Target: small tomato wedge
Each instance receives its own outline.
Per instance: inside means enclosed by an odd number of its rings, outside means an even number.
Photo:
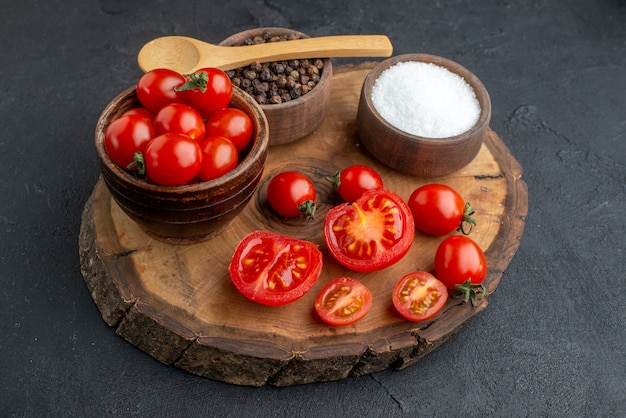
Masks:
[[[295,301],[307,293],[316,282],[322,269],[322,254],[314,243],[267,231],[256,231],[249,234],[240,242],[233,255],[229,268],[231,279],[237,289],[249,300],[268,306],[279,306],[288,304]]]
[[[410,321],[417,322],[431,319],[439,313],[447,301],[448,293],[445,285],[431,274],[424,271],[414,271],[403,276],[394,287],[392,295],[392,301],[394,306],[401,316]]]
[[[379,270],[389,266],[401,259],[408,251],[413,243],[414,233],[414,222],[410,210],[404,201],[396,194],[388,190],[373,190],[364,192],[358,200],[351,204],[345,203],[334,207],[326,215],[324,226],[324,238],[329,251],[340,264],[354,271],[361,272],[369,272]]]
[[[315,310],[323,321],[331,325],[338,326],[343,326],[352,324],[363,318],[368,312],[372,305],[372,295],[369,289],[359,281],[348,277],[340,277],[333,280],[323,288],[316,298],[315,303]]]

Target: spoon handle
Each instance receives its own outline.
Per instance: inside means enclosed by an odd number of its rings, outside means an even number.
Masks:
[[[223,55],[210,57],[211,63],[215,66],[225,70],[236,68],[258,62],[276,61],[294,59],[317,58],[360,57],[389,57],[393,51],[393,47],[388,37],[384,35],[341,35],[307,38],[282,42],[275,42],[246,46],[221,46]],[[211,48],[212,53],[216,52]]]

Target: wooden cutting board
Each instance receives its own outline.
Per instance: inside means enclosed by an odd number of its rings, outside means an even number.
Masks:
[[[119,209],[100,178],[84,209],[80,234],[80,258],[83,277],[103,318],[120,336],[158,360],[208,378],[240,385],[260,386],[266,384],[280,386],[341,379],[393,368],[401,369],[412,364],[443,343],[471,318],[485,308],[519,245],[527,212],[527,187],[521,179],[522,169],[495,132],[490,131],[477,157],[466,167],[444,178],[424,179],[400,174],[380,164],[360,146],[355,127],[357,106],[362,82],[373,63],[335,68],[331,107],[322,125],[306,138],[270,149],[263,179],[257,194],[232,224],[220,235],[203,243],[176,246],[156,241],[144,233]],[[452,298],[439,316],[423,323],[412,323],[402,319],[394,310],[391,300],[391,290],[400,277],[413,270],[433,271],[435,250],[444,237],[430,237],[417,233],[411,250],[400,262],[384,270],[372,273],[353,273],[340,266],[326,250],[322,232],[324,215],[337,201],[325,177],[353,163],[369,164],[380,173],[387,187],[406,199],[416,187],[437,181],[450,185],[462,194],[476,209],[477,224],[470,236],[485,250],[489,270],[485,282],[489,295],[475,307]],[[246,234],[256,229],[265,229],[312,241],[320,246],[324,257],[324,267],[318,282],[302,299],[284,307],[268,307],[249,301],[236,290],[229,277],[228,266],[235,247]],[[332,327],[319,320],[314,311],[313,302],[317,293],[332,279],[345,274],[359,280],[371,289],[374,299],[372,309],[362,321],[347,327]],[[314,221],[283,220],[273,215],[266,203],[266,183],[273,175],[286,170],[302,171],[314,180],[318,191],[318,210]]]

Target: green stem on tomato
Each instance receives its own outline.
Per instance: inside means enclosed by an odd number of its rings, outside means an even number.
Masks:
[[[477,299],[483,299],[486,295],[486,287],[482,284],[472,284],[469,278],[462,284],[455,285],[456,292],[452,297],[458,299],[463,298],[465,303],[471,300],[472,306],[476,307]]]
[[[135,152],[134,154],[134,158],[133,162],[126,167],[130,170],[136,170],[139,175],[144,175],[146,171],[145,168],[145,162],[143,154],[140,152]]]
[[[476,224],[476,220],[471,216],[475,214],[475,210],[468,201],[465,206],[464,214],[463,215],[463,219],[461,223],[457,229],[457,231],[462,233],[465,235],[469,235]],[[469,230],[466,230],[465,224],[469,224]]]
[[[303,215],[309,220],[313,220],[315,212],[316,208],[316,205],[315,201],[311,200],[307,200],[298,205],[298,208]]]
[[[338,192],[339,187],[341,183],[340,178],[341,171],[336,171],[334,175],[332,176],[326,177],[325,179],[331,183],[335,192]]]
[[[192,73],[187,75],[188,81],[182,85],[178,87],[174,87],[174,90],[180,92],[180,91],[191,90],[195,88],[200,89],[203,93],[206,91],[208,82],[208,73],[205,71],[198,73]]]

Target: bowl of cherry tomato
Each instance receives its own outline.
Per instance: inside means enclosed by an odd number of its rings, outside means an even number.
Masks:
[[[248,93],[259,103],[267,118],[270,129],[270,146],[292,142],[308,135],[317,129],[322,122],[329,106],[332,83],[332,64],[330,58],[323,58],[279,61],[267,63],[257,63],[227,72],[233,83]],[[246,30],[232,35],[219,44],[225,46],[234,46],[272,42],[279,42],[310,37],[304,33],[285,28],[265,27]]]
[[[491,104],[488,92],[478,77],[459,64],[446,58],[425,54],[405,54],[390,58],[376,65],[366,77],[362,87],[357,115],[357,131],[361,141],[370,154],[386,165],[402,173],[428,178],[448,175],[468,165],[477,156],[488,130],[491,114]]]
[[[199,81],[204,83],[204,91],[197,88],[192,76],[179,74],[169,70],[157,69],[143,75],[136,85],[122,92],[107,105],[97,123],[95,133],[95,146],[104,181],[116,204],[150,236],[171,243],[193,243],[208,239],[216,235],[229,225],[246,205],[257,189],[264,170],[269,138],[268,122],[259,105],[247,94],[232,85],[223,71],[209,68],[196,71]]]

